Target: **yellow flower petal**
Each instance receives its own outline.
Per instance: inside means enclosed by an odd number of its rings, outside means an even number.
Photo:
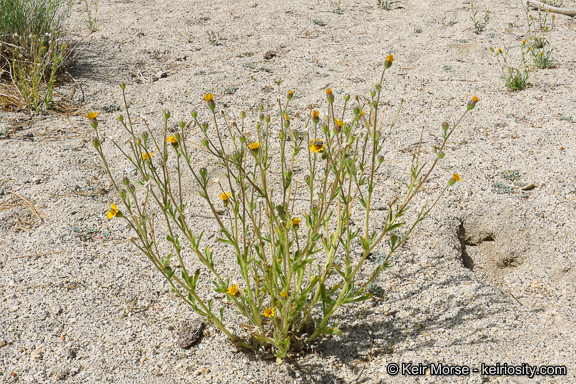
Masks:
[[[83,116],[91,120],[96,118],[99,114],[99,112],[91,112],[86,115]]]

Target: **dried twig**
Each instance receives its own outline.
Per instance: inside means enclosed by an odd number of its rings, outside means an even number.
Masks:
[[[41,211],[37,208],[28,200],[19,194],[15,192],[9,192],[12,194],[18,197],[23,201],[25,206],[42,222],[47,218],[42,211]]]
[[[32,254],[21,256],[15,257],[10,258],[12,259],[17,259],[31,257],[37,257],[44,256],[48,255],[62,253],[63,251],[61,250],[57,250],[59,251],[48,252],[37,254]]]
[[[534,8],[545,11],[549,11],[555,13],[562,14],[573,17],[576,16],[576,9],[560,8],[548,5],[544,3],[537,1],[530,0],[529,5]]]

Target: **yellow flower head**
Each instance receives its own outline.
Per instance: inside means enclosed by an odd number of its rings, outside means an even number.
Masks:
[[[175,135],[172,135],[167,138],[167,142],[174,144],[178,143],[177,142],[177,139],[173,136]]]
[[[310,150],[314,153],[318,153],[323,151],[325,147],[325,146],[322,140],[316,139],[314,139],[310,144]]]
[[[213,95],[214,94],[211,93],[207,94],[204,96],[204,100],[208,102],[213,101]]]
[[[291,89],[290,91],[288,91],[287,97],[289,100],[293,98],[294,93]]]
[[[498,53],[502,54],[502,49],[500,48],[498,48],[497,52],[498,50]]]
[[[63,50],[67,47],[66,46],[64,43],[61,47],[62,51]]]
[[[391,54],[389,54],[386,58],[385,64],[386,68],[387,68],[391,67],[392,63],[394,60],[394,56]]]
[[[117,216],[119,212],[120,212],[115,204],[111,204],[111,210],[107,212],[107,218],[110,219],[111,219]]]
[[[227,293],[233,296],[235,296],[237,295],[239,291],[238,290],[238,285],[234,284],[230,285],[230,286],[226,292]]]
[[[334,122],[336,125],[337,126],[341,128],[344,126],[344,122],[336,118],[335,117]]]
[[[472,99],[474,102],[475,103],[476,103],[480,100],[479,99],[477,96],[473,96]]]
[[[142,153],[142,156],[143,160],[149,160],[153,154],[152,152],[148,152],[146,153]]]
[[[298,228],[300,224],[302,219],[297,217],[296,217],[292,219],[292,226],[296,228]]]
[[[312,117],[315,119],[319,119],[319,116],[320,114],[318,110],[313,110]]]
[[[86,115],[83,116],[91,120],[96,119],[96,118],[99,114],[99,112],[91,112]]]
[[[283,298],[281,299],[286,299],[288,296],[288,292],[286,291],[284,291],[280,293],[280,296]]]
[[[326,94],[328,95],[332,94],[332,89],[331,88],[327,88],[326,90]]]
[[[263,311],[263,315],[268,318],[276,316],[275,315],[275,309],[274,307],[270,308],[269,309],[266,305],[265,308]]]
[[[260,144],[259,142],[254,142],[250,144],[249,143],[248,148],[254,152],[258,151]]]
[[[455,182],[460,181],[462,180],[459,174],[455,173],[454,173],[452,178]]]
[[[523,40],[522,44],[523,43],[524,46],[526,44],[526,40]]]
[[[219,197],[222,201],[226,202],[230,199],[231,195],[230,191],[225,193],[223,192],[219,194]]]

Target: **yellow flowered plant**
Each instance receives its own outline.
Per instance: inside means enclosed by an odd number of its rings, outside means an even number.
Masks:
[[[110,211],[107,212],[107,218],[110,219],[111,219],[117,216],[119,212],[120,212],[115,204],[111,204],[111,207]]]
[[[189,131],[182,122],[179,131],[171,134],[172,115],[164,109],[164,130],[156,135],[156,130],[145,130],[141,135],[129,119],[118,119],[130,138],[125,154],[138,169],[137,175],[113,183],[124,205],[121,212],[114,204],[107,217],[124,217],[135,234],[131,238],[187,304],[207,323],[221,331],[236,345],[256,353],[273,351],[278,359],[289,357],[322,337],[342,334],[333,320],[343,306],[371,299],[370,288],[390,265],[389,259],[438,202],[448,186],[435,194],[436,200],[413,215],[404,214],[414,205],[414,195],[436,193],[435,166],[443,157],[447,142],[461,121],[442,124],[443,138],[435,160],[425,159],[426,154],[416,155],[405,184],[405,195],[398,196],[397,203],[385,205],[381,221],[374,217],[377,186],[387,175],[381,168],[386,152],[383,143],[390,135],[380,133],[385,124],[382,114],[382,79],[366,97],[343,95],[343,107],[335,102],[335,93],[328,87],[322,106],[311,106],[306,112],[289,110],[290,100],[277,103],[278,113],[261,108],[250,118],[243,111],[236,117],[228,110],[216,111],[212,92],[201,100],[203,115],[193,110]],[[95,125],[95,147],[110,178],[114,177],[106,159],[103,141]],[[193,217],[209,214],[214,221],[209,226]],[[197,135],[203,151],[201,157],[191,144]],[[368,257],[376,252],[385,256],[377,264]],[[225,173],[219,177],[210,177],[208,167]],[[219,294],[230,299],[223,306],[215,302]],[[403,236],[391,236],[392,230],[404,226]],[[203,201],[191,196],[190,180]],[[462,179],[455,172],[450,179],[452,184]],[[153,217],[166,219],[166,223],[152,223]],[[473,96],[468,102],[472,107],[480,100]],[[390,54],[383,71],[395,60]],[[215,241],[221,244],[215,249],[207,248]],[[228,260],[236,263],[236,270],[231,270]],[[207,292],[207,286],[213,286],[216,294]],[[236,314],[231,321],[227,316],[233,310]],[[154,162],[150,161],[151,149],[155,152]],[[146,186],[136,191],[135,184]]]
[[[263,315],[266,317],[270,318],[275,316],[275,309],[274,307],[270,308],[269,309],[266,305],[265,308],[263,311]]]
[[[292,226],[296,228],[298,228],[300,224],[302,219],[297,217],[296,217],[292,219]]]
[[[229,192],[223,192],[219,194],[219,197],[222,201],[227,202],[231,197],[231,193]]]
[[[87,114],[83,116],[91,120],[96,119],[96,118],[99,114],[99,112],[90,112]]]
[[[231,284],[226,292],[226,293],[232,295],[232,296],[236,296],[237,295],[239,291],[238,290],[238,285],[236,284]]]
[[[143,160],[149,160],[153,154],[152,152],[148,152],[146,153],[142,153],[142,156]]]
[[[319,153],[325,150],[325,146],[323,141],[318,139],[314,139],[314,140],[310,142],[310,146],[309,149],[314,153]]]

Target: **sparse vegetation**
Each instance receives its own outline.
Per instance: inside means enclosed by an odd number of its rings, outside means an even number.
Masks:
[[[548,11],[536,10],[536,17],[534,17],[527,2],[526,12],[528,31],[528,38],[532,60],[534,65],[539,68],[554,68],[556,65],[551,58],[554,49],[551,44],[551,38],[555,25],[555,15]]]
[[[387,204],[385,219],[375,230],[371,214],[376,199],[375,182],[384,159],[383,145],[396,123],[395,118],[386,129],[382,124],[380,106],[385,71],[392,66],[394,58],[390,53],[384,63],[382,75],[368,97],[343,97],[343,106],[338,109],[332,88],[326,89],[327,106],[324,112],[309,107],[307,122],[298,127],[289,106],[295,92],[288,91],[275,120],[260,107],[259,124],[247,124],[244,111],[236,119],[219,112],[213,94],[204,95],[205,113],[191,112],[191,123],[179,122],[179,131],[169,132],[171,113],[165,110],[163,135],[155,135],[148,125],[143,133],[138,133],[133,125],[125,95],[125,84],[121,84],[127,116],[119,116],[118,120],[130,137],[127,148],[113,140],[113,144],[139,172],[136,179],[115,180],[106,159],[96,113],[86,115],[96,134],[93,143],[123,203],[123,208],[113,204],[106,216],[125,220],[134,232],[133,242],[167,280],[175,293],[210,324],[226,335],[238,346],[248,350],[274,354],[279,361],[310,345],[321,335],[341,335],[338,325],[332,319],[341,306],[366,300],[384,293],[373,284],[383,270],[391,266],[391,257],[405,242],[416,226],[425,219],[447,189],[462,178],[456,173],[444,179],[430,204],[424,203],[414,215],[408,214],[414,198],[430,180],[433,170],[445,155],[446,144],[466,114],[475,107],[479,99],[473,96],[457,123],[442,123],[442,142],[431,160],[425,162],[419,149],[414,156],[403,197],[398,196]],[[203,244],[204,235],[185,212],[192,202],[183,190],[185,172],[200,185],[200,194],[218,226],[217,237],[237,263],[240,279],[233,279],[222,269],[217,252]],[[191,160],[190,129],[201,133],[200,146],[219,163],[226,177],[215,182],[218,188],[215,192],[207,170]],[[201,297],[196,288],[210,274],[216,292],[223,295],[246,321],[246,327],[239,328],[225,322],[225,307],[216,305],[212,299]],[[192,251],[203,267],[194,271],[185,261],[184,252]],[[160,235],[157,218],[165,223],[166,233]],[[377,251],[377,264],[365,263]],[[306,172],[297,169],[296,164],[306,164]],[[161,250],[164,245],[172,248],[170,255]],[[137,191],[133,182],[144,186]]]
[[[392,6],[394,2],[392,1],[381,0],[377,0],[378,7],[384,10],[391,10]]]
[[[66,46],[63,42],[62,28],[69,15],[72,0],[0,0],[0,75],[12,81],[16,89],[16,97],[22,100],[23,104],[36,113],[49,109],[51,105],[55,83],[67,56]]]
[[[486,27],[490,19],[490,14],[491,0],[490,1],[486,10],[483,17],[478,16],[479,11],[476,7],[475,2],[477,0],[470,0],[470,4],[472,15],[470,18],[473,22],[476,34],[480,34]]]
[[[501,69],[502,77],[505,81],[507,87],[511,90],[516,91],[524,89],[528,85],[528,81],[530,70],[526,56],[530,51],[530,47],[526,47],[526,40],[524,40],[520,47],[521,57],[517,66],[510,63],[510,46],[505,49],[499,48],[495,50],[492,46],[490,49],[495,55]]]
[[[93,0],[94,13],[92,13],[91,7],[89,3],[89,0],[84,0],[87,16],[87,25],[88,29],[92,32],[96,31],[97,18],[98,10],[98,4],[99,0]]]

